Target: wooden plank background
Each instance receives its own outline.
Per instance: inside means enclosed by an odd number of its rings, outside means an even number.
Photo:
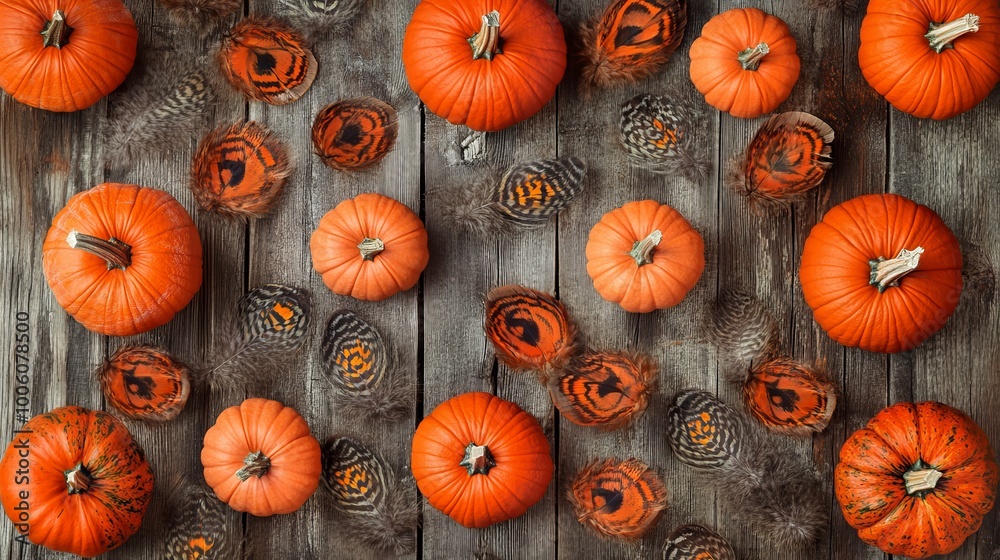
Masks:
[[[196,139],[168,156],[137,161],[126,170],[105,169],[100,131],[122,96],[166,58],[203,56],[213,44],[171,24],[156,1],[126,0],[140,27],[141,61],[122,88],[86,111],[66,115],[34,110],[0,96],[0,253],[3,265],[0,380],[2,442],[29,416],[66,404],[105,408],[91,370],[125,342],[160,344],[191,364],[206,364],[217,354],[233,303],[245,290],[270,281],[310,288],[316,313],[311,341],[301,360],[263,395],[299,409],[321,441],[334,434],[357,434],[385,455],[399,474],[408,473],[409,440],[418,419],[449,397],[470,390],[488,390],[519,404],[538,417],[551,440],[558,465],[556,479],[545,498],[521,518],[483,530],[466,530],[425,506],[415,559],[658,558],[666,534],[677,525],[696,521],[718,528],[745,558],[876,559],[888,557],[861,542],[843,520],[832,494],[831,474],[842,442],[884,405],[904,400],[940,400],[967,411],[999,446],[1000,324],[993,269],[1000,260],[1000,197],[993,180],[1000,161],[1000,93],[966,115],[944,122],[921,121],[892,110],[862,80],[856,56],[862,11],[805,7],[802,0],[692,0],[687,37],[664,72],[636,86],[581,98],[570,74],[551,103],[532,119],[497,134],[476,135],[426,112],[407,86],[399,56],[403,32],[417,0],[372,0],[352,27],[315,43],[320,75],[304,98],[286,107],[274,107],[227,97],[216,105],[214,124],[251,117],[275,129],[292,151],[296,170],[272,216],[250,224],[221,220],[197,210],[186,183]],[[663,435],[667,399],[680,388],[701,387],[737,403],[738,391],[721,376],[719,357],[703,333],[702,323],[718,292],[727,288],[749,289],[775,308],[787,348],[800,358],[824,363],[842,387],[841,401],[828,431],[797,446],[822,474],[832,521],[815,549],[804,552],[778,551],[752,529],[722,513],[713,490],[672,457]],[[763,119],[739,120],[707,108],[696,132],[715,164],[709,178],[696,184],[683,178],[657,176],[630,167],[615,142],[620,103],[640,92],[698,99],[688,77],[687,49],[709,17],[737,6],[757,6],[786,20],[797,40],[803,71],[793,94],[778,110],[807,110],[827,120],[836,130],[835,165],[818,191],[787,213],[760,217],[721,184],[719,168],[744,147]],[[888,357],[839,347],[815,325],[797,282],[798,256],[811,227],[829,208],[859,194],[895,191],[934,208],[962,241],[967,262],[966,287],[957,311],[942,331],[911,353]],[[127,341],[90,334],[57,306],[42,276],[41,245],[52,218],[71,196],[104,181],[133,182],[168,190],[193,214],[205,249],[205,278],[200,293],[170,324]],[[629,430],[599,434],[559,420],[543,388],[528,376],[499,367],[482,332],[481,294],[502,283],[519,283],[556,293],[567,304],[592,347],[638,349],[658,358],[661,370],[659,391],[645,416]],[[706,270],[698,285],[679,307],[644,315],[631,315],[597,297],[586,273],[583,253],[589,230],[602,214],[631,200],[656,199],[679,209],[706,239]],[[372,190],[394,197],[421,214],[430,232],[431,263],[418,287],[378,304],[333,296],[312,270],[307,241],[320,218],[341,200]],[[584,195],[546,228],[506,241],[478,241],[455,231],[439,209],[449,189],[464,187],[490,167],[557,155],[582,156],[590,165]],[[330,312],[342,306],[358,311],[384,333],[419,386],[410,415],[397,425],[372,429],[339,414],[317,364],[318,340]],[[601,541],[578,525],[564,496],[569,479],[589,460],[610,455],[638,456],[657,469],[667,481],[670,507],[654,534],[634,545]],[[196,395],[179,419],[162,426],[130,425],[155,469],[158,490],[140,532],[108,558],[149,559],[162,557],[163,489],[174,475],[198,472],[201,436],[220,411],[246,397],[238,394]],[[389,100],[399,111],[400,135],[395,151],[374,170],[353,174],[333,172],[313,156],[309,134],[314,114],[330,102],[361,94]],[[351,542],[320,493],[295,514],[264,519],[230,513],[230,529],[245,537],[245,558],[379,558]],[[30,316],[30,405],[25,412],[12,405],[15,385],[14,335],[19,311]],[[1000,523],[995,510],[952,559],[1000,558]],[[604,7],[606,0],[549,0],[569,30]],[[0,558],[69,558],[14,542],[11,523],[0,523]],[[281,13],[278,0],[247,0],[244,13]],[[462,150],[473,139],[481,150]]]

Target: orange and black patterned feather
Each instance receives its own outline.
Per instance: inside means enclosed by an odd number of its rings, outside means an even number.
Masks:
[[[738,193],[747,197],[749,201],[766,205],[786,205],[802,200],[807,193],[821,183],[832,163],[832,143],[835,135],[833,129],[827,124],[811,114],[800,112],[788,112],[772,116],[757,132],[741,160],[736,160],[728,174],[727,180]]]
[[[736,553],[728,541],[715,532],[701,525],[690,524],[675,528],[668,536],[663,551],[663,560],[737,560]]]
[[[585,353],[572,359],[566,367],[548,380],[549,393],[556,408],[569,420],[577,425],[598,427],[605,430],[614,430],[628,425],[642,414],[648,406],[651,394],[655,388],[658,368],[656,362],[647,355],[611,351]]]
[[[623,461],[615,458],[596,460],[584,467],[575,477],[568,495],[578,521],[606,538],[628,541],[639,539],[655,527],[667,505],[666,489],[659,475],[640,460],[632,458]]]
[[[665,96],[643,94],[632,98],[623,103],[621,110],[619,140],[633,164],[659,174],[671,174],[679,172],[691,180],[696,182],[707,179],[710,167],[703,144],[696,141],[697,112],[685,103],[672,100]]]
[[[228,560],[239,556],[240,539],[229,536],[226,525],[227,507],[210,489],[181,478],[175,481],[168,493],[167,502],[168,519],[164,559],[169,560]]]
[[[248,98],[276,105],[288,104],[300,98],[308,90],[316,76],[318,68],[317,61],[300,33],[280,20],[262,16],[250,16],[237,23],[224,38],[218,54],[223,74],[228,81]]]
[[[394,475],[390,466],[378,455],[359,443],[347,437],[332,437],[322,447],[322,473],[321,482],[341,517],[342,524],[348,534],[380,552],[403,554],[413,551],[415,545],[415,531],[418,524],[420,502],[412,479],[400,479]]]
[[[742,390],[745,405],[752,416],[771,431],[796,436],[807,436],[823,431],[829,423],[836,406],[837,398],[835,386],[824,372],[785,357],[774,357],[757,363],[750,368]]]
[[[485,302],[485,331],[495,350],[498,359],[510,367],[517,369],[533,370],[545,375],[553,370],[562,367],[577,350],[575,329],[563,304],[548,294],[518,285],[508,285],[492,289],[487,295]]]
[[[203,209],[224,215],[242,218],[258,218],[266,215],[280,194],[291,169],[285,147],[268,127],[253,121],[221,127],[209,133],[200,143],[193,160],[191,174],[191,187],[195,198]]]
[[[739,458],[742,451],[742,443],[744,432],[743,418],[739,413],[709,393],[696,390],[685,390],[674,396],[672,404],[667,411],[667,435],[668,441],[676,457],[682,462],[695,468],[711,470],[721,468]]]
[[[162,350],[147,346],[123,346],[98,368],[96,372],[106,401],[111,408],[131,419],[150,422],[160,422],[174,419],[185,406],[189,397],[191,372],[186,366]]]
[[[605,88],[634,83],[658,71],[664,66],[683,38],[687,23],[687,0],[613,0],[601,16],[584,24],[580,29],[583,85],[588,88],[592,87]]]
[[[315,118],[312,131],[312,138],[315,150],[325,164],[334,169],[344,171],[362,170],[377,164],[393,149],[398,133],[398,118],[396,110],[392,105],[373,97],[360,97],[342,100],[324,107]]]

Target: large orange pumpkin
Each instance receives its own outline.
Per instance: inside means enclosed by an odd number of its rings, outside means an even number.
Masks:
[[[740,118],[754,118],[774,110],[789,96],[799,76],[800,64],[795,40],[785,22],[756,8],[736,8],[715,16],[704,26],[701,36],[693,42],[690,51],[690,76],[695,86],[704,96],[709,105]]]
[[[604,215],[591,230],[586,248],[587,270],[596,290],[605,300],[616,303],[629,312],[642,313],[671,307],[679,303],[699,280],[705,266],[703,238],[682,215],[671,207],[652,200],[643,200],[629,203]]]
[[[50,111],[69,112],[87,108],[118,87],[132,68],[135,59],[138,35],[134,20],[121,0],[0,0],[0,87],[21,103]]]
[[[318,487],[321,470],[320,447],[304,419],[295,410],[276,401],[260,398],[250,398],[240,405],[225,409],[205,435],[201,458],[206,482],[220,499],[235,510],[261,516],[291,513],[299,509]]]
[[[96,556],[121,545],[137,531],[151,499],[154,481],[152,471],[141,450],[122,423],[107,413],[74,406],[67,406],[36,416],[23,425],[7,448],[0,463],[0,497],[6,514],[16,528],[33,543],[54,550],[89,557]]]
[[[844,346],[857,347],[874,352],[893,353],[913,349],[942,327],[956,308],[962,288],[962,257],[958,241],[938,215],[929,208],[896,194],[870,194],[853,199],[832,208],[812,230],[805,243],[799,273],[804,296],[817,322],[829,336]]]
[[[481,528],[520,516],[544,496],[554,471],[554,464],[550,456],[550,446],[538,421],[515,404],[487,393],[475,392],[456,396],[441,404],[419,424],[412,442],[411,468],[419,489],[431,505],[465,527]]]
[[[904,401],[884,409],[846,441],[840,452],[840,461],[835,470],[835,493],[845,518],[864,541],[890,554],[916,558],[953,552],[980,527],[984,517],[993,507],[998,483],[998,467],[990,444],[983,430],[970,418],[960,411],[938,402],[909,403]]]
[[[985,99],[1000,79],[1000,7],[995,0],[871,0],[861,26],[859,62],[864,77],[873,88],[897,109],[920,118],[947,119],[971,109]]]
[[[533,116],[552,99],[567,66],[567,50],[563,30],[556,14],[545,0],[422,0],[416,8],[404,35],[402,58],[410,86],[429,110],[455,124],[463,124],[478,131],[498,131]]]
[[[69,314],[91,331],[111,336],[128,336],[142,333],[164,324],[188,304],[202,284],[202,249],[197,229],[187,211],[169,194],[159,190],[124,184],[106,183],[72,197],[67,204],[54,218],[43,245],[43,272],[57,301]]]
[[[326,286],[336,293],[368,301],[378,301],[414,287],[429,260],[427,233],[419,217],[405,205],[382,194],[366,193],[342,202],[322,218],[310,241],[310,248],[314,269],[321,275]]]

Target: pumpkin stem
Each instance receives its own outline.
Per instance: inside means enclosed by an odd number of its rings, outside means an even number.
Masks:
[[[107,263],[108,270],[117,269],[124,270],[131,265],[131,246],[113,237],[106,240],[80,233],[73,229],[67,237],[67,242],[71,248],[80,249],[104,259]]]
[[[918,495],[921,497],[927,493],[935,489],[937,483],[943,475],[943,473],[925,464],[922,460],[918,460],[916,464],[909,470],[903,474],[907,493],[911,496]]]
[[[375,257],[383,251],[384,251],[385,247],[384,243],[379,238],[368,238],[366,237],[357,247],[360,251],[362,258],[367,261],[373,261]]]
[[[481,446],[471,442],[466,448],[464,457],[459,465],[467,468],[469,476],[480,474],[487,475],[490,469],[497,465],[488,447],[484,445]]]
[[[952,42],[964,34],[971,32],[978,32],[980,17],[971,13],[950,22],[939,24],[931,22],[928,33],[924,36],[929,42],[930,47],[937,53],[941,53],[945,48],[954,48]]]
[[[92,481],[92,476],[82,464],[78,463],[76,466],[64,472],[66,480],[67,491],[71,495],[85,493],[89,488]]]
[[[56,10],[51,20],[47,22],[45,26],[40,33],[43,37],[43,47],[53,46],[60,48],[66,44],[69,36],[73,29],[67,25],[64,12],[60,10]]]
[[[652,254],[662,239],[662,234],[660,230],[655,230],[642,240],[635,242],[629,254],[636,262],[639,267],[649,264],[653,262]]]
[[[761,42],[756,46],[745,50],[739,53],[738,58],[743,70],[756,71],[764,58],[769,52],[769,47],[766,42]]]
[[[902,249],[895,259],[887,259],[881,256],[876,260],[870,260],[870,285],[876,286],[881,294],[890,286],[898,286],[900,278],[916,269],[920,259],[920,255],[924,253],[924,249],[919,246],[913,250]]]
[[[473,60],[484,58],[491,61],[496,54],[503,53],[499,46],[500,34],[500,13],[495,10],[482,16],[482,26],[479,32],[467,40],[472,48],[473,56]]]
[[[248,454],[244,460],[244,467],[237,471],[236,475],[242,483],[252,476],[263,477],[268,471],[271,465],[269,458],[264,455],[262,451],[256,451]]]

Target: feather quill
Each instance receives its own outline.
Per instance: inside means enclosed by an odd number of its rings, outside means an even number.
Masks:
[[[205,35],[220,25],[223,19],[234,14],[243,4],[243,0],[160,0],[161,4],[166,8],[171,19],[181,26],[192,28],[202,35]]]
[[[168,491],[166,515],[168,529],[165,541],[165,550],[164,559],[169,560],[228,560],[235,557],[239,550],[239,538],[234,538],[228,534],[226,524],[227,506],[205,486],[191,482],[184,477],[177,477]]]
[[[137,85],[114,104],[115,108],[104,130],[106,160],[113,168],[123,168],[139,159],[150,157],[189,142],[205,127],[207,114],[217,95],[216,87],[206,70],[201,67],[183,68],[178,64],[169,60],[163,65],[157,67],[146,81]]]
[[[382,553],[406,554],[413,551],[415,544],[415,531],[419,523],[420,501],[412,478],[399,479],[395,476],[390,466],[379,456],[361,444],[347,437],[333,437],[326,441],[322,448],[322,472],[321,483],[339,513],[346,533]]]
[[[283,10],[280,14],[312,38],[318,38],[332,31],[338,31],[347,27],[360,13],[367,4],[367,0],[280,0]]]
[[[311,319],[310,295],[304,290],[278,284],[267,284],[251,291],[241,297],[236,306],[233,322],[229,355],[213,368],[203,373],[199,380],[203,384],[207,383],[214,389],[250,389],[258,387],[271,371],[287,365],[290,359],[306,342]]]

